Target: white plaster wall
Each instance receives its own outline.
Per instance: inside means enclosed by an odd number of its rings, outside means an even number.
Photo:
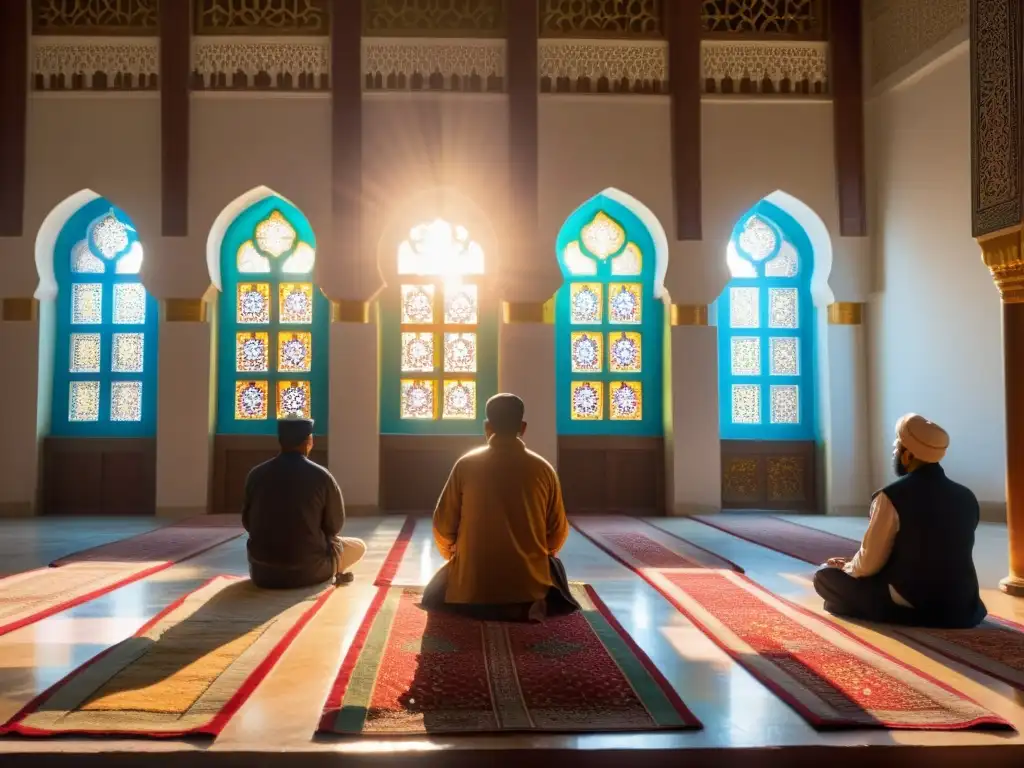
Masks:
[[[951,477],[971,487],[983,503],[1005,503],[1004,403],[999,296],[971,233],[970,209],[971,187],[969,52],[964,44],[927,71],[868,103],[869,179],[873,202],[875,280],[867,316],[872,480],[876,487],[889,481],[893,424],[901,414],[913,410],[943,425],[952,437],[945,465]]]
[[[510,324],[501,326],[498,386],[499,391],[515,393],[523,399],[526,409],[527,432],[525,438],[530,449],[540,454],[554,466],[557,462],[557,446],[555,384],[555,343],[553,326],[540,324]]]

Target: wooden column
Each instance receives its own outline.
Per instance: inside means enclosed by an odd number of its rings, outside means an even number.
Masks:
[[[1024,385],[1024,220],[1021,115],[1022,61],[1022,14],[1019,0],[972,0],[970,26],[972,147],[972,228],[981,247],[984,262],[990,269],[1002,300],[1007,459],[1006,470],[1007,518],[1010,574],[1000,583],[1003,591],[1015,596],[1024,596],[1024,401],[1020,400]]]
[[[330,77],[332,130],[331,134],[332,212],[335,258],[363,260],[362,247],[362,74],[361,67],[362,3],[349,0],[333,0],[331,7],[331,72]],[[365,296],[344,296],[334,295],[343,287],[332,284],[332,300],[365,299]]]
[[[506,13],[507,42],[506,47],[506,66],[509,116],[509,154],[511,190],[511,207],[514,212],[515,230],[522,235],[515,238],[509,255],[523,264],[532,263],[536,258],[539,206],[538,143],[538,94],[539,88],[538,65],[539,2],[525,2],[509,3]]]
[[[696,0],[676,0],[666,6],[668,49],[668,75],[671,99],[672,163],[675,233],[677,240],[702,240],[701,145],[701,72],[702,4]]]
[[[0,111],[0,237],[18,237],[22,235],[24,204],[26,126],[28,83],[29,3],[24,0],[0,3],[0,101],[3,107]]]
[[[166,237],[183,237],[188,235],[189,156],[190,136],[190,99],[191,39],[190,2],[160,2],[159,8],[160,42],[159,80],[161,107],[162,216],[161,233]]]
[[[867,235],[865,172],[861,0],[830,0],[828,9],[829,29],[830,86],[833,99],[833,122],[835,166],[840,222],[840,235],[846,237],[861,237]]]

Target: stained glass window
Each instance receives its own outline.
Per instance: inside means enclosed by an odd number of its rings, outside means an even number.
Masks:
[[[157,306],[139,279],[145,251],[128,216],[103,198],[97,198],[74,213],[59,233],[54,254],[58,291],[56,302],[56,334],[51,434],[62,436],[148,436],[155,433],[157,346],[158,342]]]
[[[806,440],[814,438],[813,409],[813,306],[810,293],[811,247],[806,234],[794,220],[775,206],[763,201],[737,225],[727,251],[727,263],[733,277],[717,303],[721,415],[720,422],[721,436],[726,439]]]
[[[327,380],[330,303],[313,281],[316,241],[309,223],[299,210],[278,196],[270,196],[256,203],[239,215],[225,233],[221,255],[222,295],[220,305],[221,338],[218,367],[219,384],[217,427],[219,433],[275,434],[277,419],[293,414],[314,418],[316,432],[321,435],[327,428],[328,412]]]
[[[632,210],[603,194],[582,205],[564,224],[556,248],[565,281],[556,298],[556,372],[558,429],[561,434],[590,434],[663,435],[662,402],[662,344],[665,320],[663,303],[656,297],[654,243],[650,232]]]
[[[485,253],[466,227],[439,219],[413,226],[405,240],[397,247],[396,262],[397,280],[382,301],[382,384],[381,432],[396,434],[479,434],[483,401],[496,390],[496,354],[497,328],[496,307],[484,295]]]

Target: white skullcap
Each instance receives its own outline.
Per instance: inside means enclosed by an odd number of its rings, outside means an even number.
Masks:
[[[905,415],[898,420],[895,427],[896,437],[903,447],[920,460],[927,463],[937,463],[942,460],[949,445],[949,435],[943,428],[919,415],[911,413]]]

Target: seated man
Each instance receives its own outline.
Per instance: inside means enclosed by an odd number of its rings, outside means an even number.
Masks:
[[[485,428],[488,444],[461,457],[456,463],[438,501],[433,520],[434,538],[441,554],[448,561],[428,584],[421,603],[428,609],[446,609],[484,620],[509,621],[541,621],[548,615],[567,614],[580,608],[571,594],[564,569],[555,556],[567,538],[569,529],[556,471],[540,456],[527,449],[521,438],[526,429],[523,400],[512,394],[497,394],[487,402]]]
[[[287,589],[311,586],[334,579],[339,584],[352,580],[349,569],[364,556],[367,547],[360,539],[339,537],[345,521],[344,505],[340,489],[329,471],[307,458],[313,446],[313,420],[291,417],[278,421],[279,455],[253,468],[247,476],[241,522],[249,535],[247,549],[251,579],[260,588]]]
[[[940,464],[950,440],[943,428],[915,414],[907,414],[897,422],[893,456],[897,480],[874,495],[870,511],[871,519],[860,549],[852,559],[832,558],[814,577],[815,590],[825,599],[824,609],[836,615],[881,622],[944,628],[970,628],[980,623],[988,613],[979,596],[979,584],[973,560],[974,534],[979,521],[979,503],[971,491],[947,478]]]

